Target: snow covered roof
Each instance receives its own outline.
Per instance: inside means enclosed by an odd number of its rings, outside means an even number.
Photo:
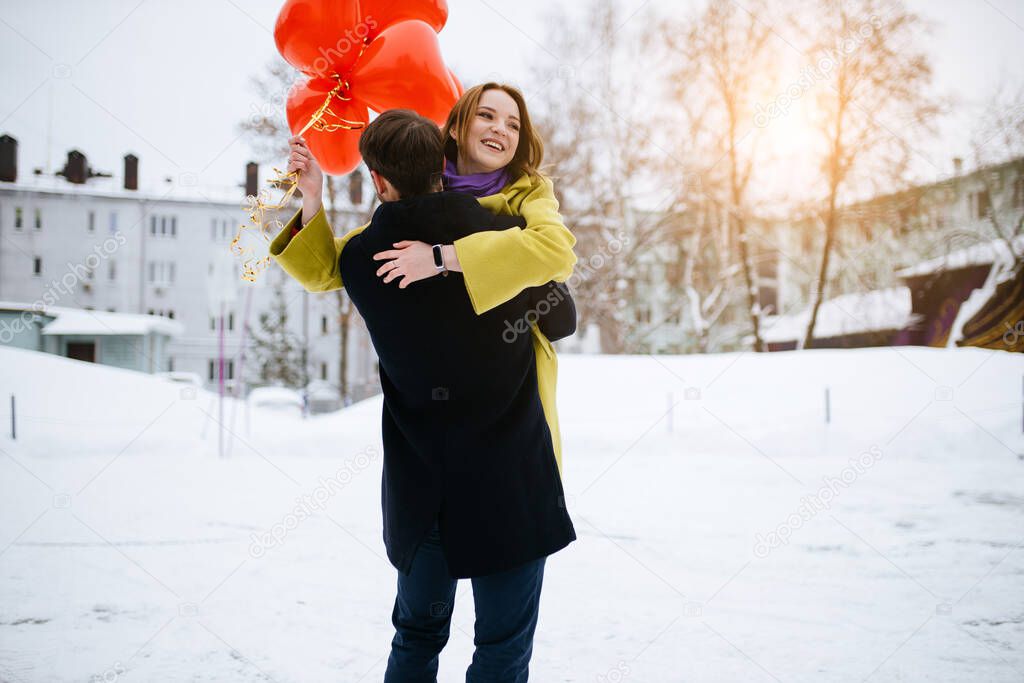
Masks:
[[[932,274],[941,270],[957,270],[975,266],[992,264],[997,261],[1012,260],[1012,255],[1009,250],[1007,243],[1003,240],[995,240],[990,242],[977,244],[961,249],[955,250],[943,256],[937,257],[897,271],[897,275],[902,278],[909,278]],[[1012,238],[1013,248],[1017,253],[1024,252],[1024,234]]]
[[[82,184],[71,183],[63,177],[39,175],[20,176],[17,182],[0,182],[0,190],[100,197],[118,199],[160,201],[175,201],[241,207],[245,204],[245,192],[242,186],[227,186],[199,185],[194,174],[183,174],[171,182],[165,182],[155,185],[141,186],[139,190],[124,189],[122,177],[95,177]]]
[[[897,287],[861,293],[848,294],[824,301],[819,309],[814,336],[820,339],[867,332],[902,329],[912,322],[912,310],[911,291],[906,287]],[[803,338],[806,332],[810,312],[809,308],[795,314],[770,317],[765,320],[764,340],[771,343],[789,342]]]
[[[180,336],[185,330],[180,323],[164,317],[142,314],[121,313],[60,307],[52,307],[16,302],[0,301],[0,311],[29,311],[55,319],[44,326],[42,331],[43,335],[121,335],[142,336],[151,332],[174,336]]]

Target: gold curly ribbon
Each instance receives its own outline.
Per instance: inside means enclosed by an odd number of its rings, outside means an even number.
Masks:
[[[268,267],[272,259],[269,255],[257,257],[253,247],[245,247],[240,243],[245,230],[256,230],[266,243],[271,243],[272,235],[284,228],[280,220],[268,217],[268,212],[286,208],[297,189],[299,171],[283,172],[274,167],[275,177],[268,182],[274,189],[284,189],[284,195],[276,202],[272,202],[269,189],[265,188],[256,195],[248,195],[242,207],[248,214],[248,223],[240,225],[230,246],[231,253],[244,258],[242,279],[254,283],[259,274]],[[351,101],[349,94],[350,87],[347,78],[332,72],[329,77],[338,82],[328,93],[324,100],[298,134],[302,135],[311,128],[321,132],[334,132],[338,130],[359,130],[367,126],[365,122],[348,120],[335,112],[330,107],[332,99],[336,97],[342,101]],[[369,40],[365,38],[353,65],[357,62],[369,44]]]

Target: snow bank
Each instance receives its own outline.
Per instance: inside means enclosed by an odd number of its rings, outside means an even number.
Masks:
[[[549,559],[531,673],[535,681],[675,681],[1020,680],[1024,555],[1020,550],[1024,473],[1020,395],[1024,358],[994,350],[897,348],[692,356],[561,356],[559,388],[566,500],[580,539]],[[309,420],[254,411],[248,429],[238,413],[231,457],[217,459],[207,392],[182,396],[183,386],[144,375],[27,352],[0,348],[0,386],[15,391],[27,415],[17,441],[0,434],[0,680],[109,680],[356,681],[382,680],[390,639],[396,573],[384,557],[380,511],[380,397]],[[461,581],[438,680],[461,680],[474,648],[471,583]],[[0,400],[0,427],[9,417]]]

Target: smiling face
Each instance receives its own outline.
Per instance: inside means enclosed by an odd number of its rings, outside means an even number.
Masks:
[[[506,167],[514,157],[519,143],[521,123],[519,107],[510,95],[499,89],[488,89],[481,94],[476,110],[473,114],[464,143],[460,145],[457,164],[459,175],[490,172]],[[455,135],[454,129],[450,134]]]

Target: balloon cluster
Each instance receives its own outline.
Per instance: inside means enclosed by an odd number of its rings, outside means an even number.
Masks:
[[[290,89],[286,106],[289,127],[294,135],[304,135],[312,153],[325,173],[339,176],[352,172],[360,162],[358,143],[362,129],[368,125],[370,109],[379,112],[396,108],[411,109],[441,125],[464,89],[443,61],[437,36],[448,18],[447,0],[286,0],[277,18],[273,38],[282,57],[305,76]],[[277,203],[271,203],[267,190],[246,198],[250,225],[242,225],[230,248],[237,255],[249,258],[243,264],[243,279],[255,281],[257,274],[269,265],[270,257],[254,258],[252,249],[241,246],[242,230],[256,227],[268,243],[271,231],[283,228],[279,220],[267,220],[268,212],[285,208],[295,191],[298,172],[284,173],[275,168],[276,177],[270,183],[286,192]]]
[[[307,77],[291,88],[286,107],[289,126],[293,134],[305,134],[310,149],[325,173],[340,175],[351,172],[359,163],[358,141],[361,130],[368,124],[370,109],[379,112],[395,108],[410,108],[442,125],[463,88],[443,62],[437,36],[447,20],[448,10],[446,0],[287,0],[278,17],[273,37],[283,58]]]

